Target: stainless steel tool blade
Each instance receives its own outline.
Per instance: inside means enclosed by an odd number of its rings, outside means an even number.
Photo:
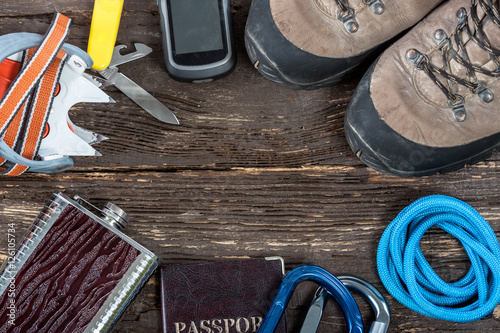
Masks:
[[[127,49],[127,45],[119,45],[114,48],[113,52],[112,59],[108,67],[116,67],[122,64],[133,61],[140,58],[144,57],[152,52],[152,48],[151,48],[144,44],[140,43],[135,43],[134,46],[136,50],[133,52],[124,55],[120,54],[122,49]]]
[[[117,70],[119,69],[115,67],[109,67],[99,72],[102,76],[111,82],[121,91],[155,118],[159,120],[170,124],[179,125],[179,122],[175,115],[164,105],[145,90]]]
[[[317,288],[314,298],[308,310],[306,317],[300,330],[300,333],[315,333],[320,323],[328,295],[327,291],[322,288]]]
[[[92,83],[97,87],[104,91],[105,91],[110,87],[114,85],[110,82],[110,81],[103,78],[98,77],[91,75],[87,73],[82,73],[83,77],[90,81]],[[111,103],[116,103],[116,101],[115,101],[110,98],[112,100]]]

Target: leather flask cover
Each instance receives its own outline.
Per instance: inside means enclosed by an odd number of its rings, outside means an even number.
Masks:
[[[62,194],[56,193],[39,216],[17,251],[15,264],[10,264],[8,259],[0,274],[0,332],[103,332],[108,330],[140,287],[147,279],[157,265],[157,258],[151,253],[105,222]]]

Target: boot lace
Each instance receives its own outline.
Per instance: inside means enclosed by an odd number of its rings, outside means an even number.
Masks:
[[[348,0],[334,0],[339,8],[338,19],[343,22],[345,27],[348,32],[353,33],[357,32],[359,28],[359,25],[355,17],[355,12],[353,8],[348,5]],[[381,15],[385,11],[385,7],[381,0],[362,0],[363,4],[370,6],[370,8],[374,14]]]
[[[443,64],[442,68],[438,67],[430,62],[428,56],[415,49],[408,50],[405,57],[415,64],[416,68],[424,71],[437,86],[447,97],[449,106],[452,110],[456,120],[461,122],[465,120],[467,115],[464,104],[464,97],[456,92],[459,85],[466,87],[474,94],[478,96],[483,103],[492,103],[494,95],[485,82],[478,80],[476,74],[480,73],[489,77],[500,78],[500,49],[493,48],[482,26],[488,16],[496,27],[500,28],[500,17],[499,12],[492,0],[474,0],[470,9],[470,16],[474,30],[469,26],[469,15],[465,8],[460,8],[457,13],[458,23],[453,38],[448,37],[442,29],[435,30],[434,39],[438,44],[438,48]],[[463,38],[464,34],[488,54],[491,60],[496,67],[494,71],[483,68],[472,63],[467,52]],[[450,67],[451,58],[466,69],[468,78],[463,78],[453,74]],[[478,7],[479,5],[485,14],[482,20],[478,16]],[[439,80],[438,76],[445,78],[448,85]],[[455,48],[451,45],[453,40]]]

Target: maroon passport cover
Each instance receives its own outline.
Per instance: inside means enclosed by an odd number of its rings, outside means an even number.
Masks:
[[[161,274],[162,309],[163,315],[163,332],[170,333],[246,333],[257,332],[264,317],[283,278],[282,259],[267,260],[263,258],[238,261],[217,262],[196,264],[164,266],[160,268]],[[284,317],[274,332],[285,333],[287,328]]]

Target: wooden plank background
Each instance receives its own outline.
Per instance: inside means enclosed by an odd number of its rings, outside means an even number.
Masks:
[[[15,223],[17,237],[21,236],[33,221],[53,191],[60,190],[71,196],[78,194],[99,206],[110,200],[131,214],[126,234],[157,254],[164,263],[192,263],[279,255],[285,259],[287,271],[304,264],[319,265],[337,275],[354,275],[370,281],[385,294],[392,310],[391,332],[416,332],[431,331],[448,332],[500,332],[500,307],[488,318],[473,323],[459,324],[427,318],[404,307],[387,294],[378,277],[375,261],[377,245],[383,231],[401,209],[422,196],[433,194],[451,195],[468,202],[486,218],[498,235],[500,231],[499,155],[495,154],[484,162],[450,174],[414,179],[401,179],[380,174],[362,165],[350,150],[344,136],[343,124],[344,112],[360,77],[350,77],[334,87],[311,91],[293,91],[269,82],[258,74],[246,56],[243,35],[251,0],[232,0],[232,10],[238,54],[238,64],[231,76],[211,83],[197,85],[176,82],[169,78],[163,65],[158,11],[154,0],[126,0],[117,43],[131,45],[135,42],[145,43],[155,50],[148,57],[120,66],[121,71],[154,95],[178,116],[182,126],[174,126],[158,122],[114,88],[108,92],[117,104],[80,104],[71,109],[71,118],[76,124],[107,136],[109,140],[95,146],[104,156],[75,158],[75,167],[65,173],[54,175],[27,174],[16,178],[0,178],[0,235],[6,235],[7,223]],[[74,19],[69,42],[86,50],[93,5],[92,0],[19,0],[2,3],[0,11],[0,34],[25,31],[44,34],[56,9]],[[131,304],[112,332],[161,332],[159,280],[156,274]],[[460,244],[449,236],[434,230],[424,236],[422,246],[429,261],[441,276],[450,281],[459,277],[469,268],[468,260]],[[301,285],[292,299],[288,312],[289,332],[298,332],[315,288],[312,284]],[[342,315],[331,301],[318,332],[345,332]],[[366,303],[357,295],[367,328],[374,317]],[[7,236],[0,236],[0,260],[6,259]]]

